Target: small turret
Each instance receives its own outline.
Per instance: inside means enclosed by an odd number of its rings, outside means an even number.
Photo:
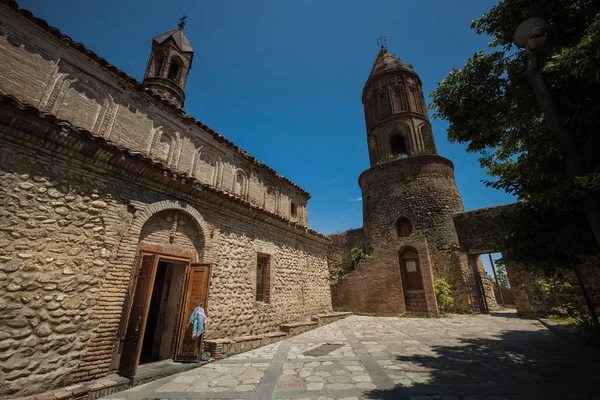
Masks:
[[[153,38],[151,56],[144,76],[143,85],[181,109],[184,104],[185,96],[184,89],[188,73],[190,71],[194,52],[188,40],[183,31],[185,23],[185,16],[181,18],[178,29],[167,32]]]

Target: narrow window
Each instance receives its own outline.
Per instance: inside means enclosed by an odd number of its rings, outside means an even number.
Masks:
[[[237,172],[236,179],[234,183],[234,194],[235,194],[239,196],[243,196],[245,181],[244,176],[241,172]]]
[[[405,140],[403,136],[401,135],[396,135],[391,138],[390,142],[391,152],[393,156],[406,156],[407,154],[407,150]]]
[[[256,301],[267,303],[271,302],[270,301],[270,259],[269,255],[259,254],[257,257],[257,268]]]
[[[292,217],[297,217],[297,207],[295,203],[293,202],[291,202],[290,207],[290,213]]]
[[[409,219],[405,217],[400,217],[396,222],[396,229],[397,237],[409,237],[412,232],[412,225]]]
[[[164,56],[163,54],[158,54],[155,56],[154,63],[154,71],[153,75],[156,76],[160,76],[162,67],[163,66]]]
[[[182,66],[182,64],[181,60],[177,57],[172,57],[171,62],[169,70],[167,77],[170,80],[176,82],[179,76],[180,71]]]

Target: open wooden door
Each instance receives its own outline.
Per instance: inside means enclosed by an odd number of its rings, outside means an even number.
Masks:
[[[183,295],[182,308],[180,312],[178,339],[176,348],[175,361],[188,362],[199,362],[201,355],[201,346],[203,335],[193,340],[192,335],[193,328],[188,323],[193,312],[196,307],[201,306],[207,311],[207,305],[210,271],[210,265],[204,264],[192,263],[189,268],[185,278],[185,285]]]
[[[137,273],[137,282],[134,290],[133,299],[125,336],[118,372],[121,375],[130,378],[134,378],[138,364],[145,331],[146,323],[155,276],[158,257],[152,254],[143,254],[141,258],[140,266]]]

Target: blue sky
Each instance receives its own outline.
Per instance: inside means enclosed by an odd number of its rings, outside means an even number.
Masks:
[[[189,15],[185,31],[195,51],[193,67],[186,86],[186,111],[219,132],[248,152],[310,192],[309,227],[327,234],[362,226],[362,207],[357,179],[360,173],[369,166],[361,94],[362,88],[378,51],[376,37],[386,35],[388,49],[406,62],[411,62],[422,79],[425,93],[431,92],[453,67],[460,68],[472,53],[486,48],[489,38],[476,35],[470,28],[470,21],[478,18],[497,1],[479,0],[362,1],[350,0],[245,1],[239,0],[201,1],[191,0],[106,0],[101,2],[74,0],[20,0],[20,4],[137,79],[142,79],[149,55],[152,37],[175,28],[181,14]],[[467,210],[511,202],[509,195],[484,186],[485,172],[478,166],[477,155],[465,153],[465,146],[447,143],[445,121],[431,120],[439,153],[454,162],[456,180]]]

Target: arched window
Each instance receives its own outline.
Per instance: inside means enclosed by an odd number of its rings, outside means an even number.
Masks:
[[[290,207],[290,215],[295,218],[296,216],[297,218],[297,207],[295,203],[293,202],[291,202]]]
[[[168,163],[173,141],[171,136],[166,133],[162,133],[160,138],[157,144],[156,151],[156,157]]]
[[[264,205],[265,210],[274,213],[278,212],[277,211],[276,202],[277,204],[277,195],[274,189],[270,187],[267,190],[265,197],[265,207]]]
[[[160,76],[162,68],[164,61],[164,54],[160,53],[155,55],[153,69],[154,67],[153,74],[155,76]]]
[[[393,93],[394,97],[394,110],[396,113],[408,110],[407,102],[406,99],[406,95],[403,87],[401,86],[396,86],[394,89]]]
[[[239,171],[238,171],[235,178],[233,191],[234,193],[235,194],[239,196],[243,196],[244,192],[245,184],[245,177],[243,172]]]
[[[405,156],[408,154],[406,145],[404,137],[401,135],[397,134],[391,138],[390,142],[391,154],[394,156]]]
[[[400,217],[396,222],[395,226],[397,235],[397,237],[409,237],[413,230],[412,225],[409,219],[405,217]]]
[[[379,118],[380,120],[386,118],[391,115],[392,112],[389,98],[387,90],[379,94],[378,99],[378,104]]]
[[[176,84],[178,79],[183,65],[181,59],[175,56],[171,58],[171,62],[168,73],[167,78],[172,81],[174,81]]]

